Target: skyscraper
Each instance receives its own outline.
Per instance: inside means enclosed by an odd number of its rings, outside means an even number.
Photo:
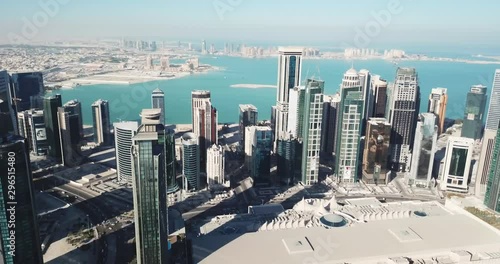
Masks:
[[[201,51],[202,54],[207,54],[207,45],[205,40],[202,40]]]
[[[141,113],[141,117],[142,123],[133,139],[133,146],[131,151],[134,158],[133,168],[133,185],[135,230],[137,263],[147,264],[151,264],[155,263],[164,264],[168,263],[168,222],[166,174],[167,173],[165,155],[166,148],[169,141],[166,137],[164,127],[160,120],[161,113],[159,109],[144,109]]]
[[[474,140],[467,138],[449,137],[446,150],[444,162],[443,179],[442,190],[467,193],[470,178],[472,157],[474,145]]]
[[[17,134],[18,130],[16,124],[15,110],[13,111],[11,94],[10,89],[10,77],[7,71],[0,71],[0,115],[6,115],[10,117],[4,121],[7,121],[3,124],[10,133]]]
[[[222,146],[218,146],[214,144],[211,148],[208,149],[207,154],[207,186],[211,188],[213,186],[227,185],[227,182],[225,178],[225,155],[224,150]]]
[[[448,97],[447,94],[447,89],[445,88],[433,88],[429,97],[428,112],[431,113],[435,114],[437,118],[438,130],[438,134],[442,134],[444,131],[444,123],[446,116],[446,110]]]
[[[252,155],[250,167],[250,175],[253,179],[266,182],[270,180],[271,159],[270,155],[272,150],[273,145],[272,138],[272,131],[270,127],[264,126],[254,126],[255,130],[254,134],[254,138],[252,146]]]
[[[151,96],[152,104],[152,108],[161,110],[161,114],[160,121],[163,123],[161,124],[165,124],[165,115],[166,117],[165,110],[164,92],[160,89],[158,88],[153,91]]]
[[[420,102],[420,90],[417,72],[414,68],[398,68],[396,75],[397,75],[390,99],[388,119],[392,126],[391,141],[391,168],[393,171],[408,172],[410,167],[411,153],[414,141],[416,125],[418,117]]]
[[[373,76],[372,77],[372,84],[374,96],[373,115],[373,117],[378,118],[384,118],[385,116],[387,104],[387,81],[383,79],[379,75],[375,75]]]
[[[42,109],[42,101],[44,94],[44,90],[43,77],[41,72],[29,72],[27,73],[18,73],[12,74],[11,83],[11,89],[12,93],[11,96],[13,100],[14,104],[15,111],[19,112],[31,109]]]
[[[438,127],[436,123],[437,116],[432,113],[422,113],[417,124],[417,125],[412,156],[411,166],[408,183],[411,185],[415,184],[420,187],[427,187],[431,181],[435,155],[437,148]]]
[[[492,154],[487,184],[484,203],[491,209],[497,211],[495,212],[500,212],[500,122],[497,129],[497,132],[494,149]]]
[[[308,79],[304,96],[305,97],[303,111],[302,131],[301,135],[303,143],[302,156],[302,165],[301,169],[302,173],[302,182],[306,185],[312,185],[318,183],[319,179],[320,151],[323,104],[324,81]]]
[[[368,70],[364,69],[363,69],[358,72],[361,87],[362,85],[363,100],[365,103],[363,117],[361,134],[362,133],[363,136],[365,133],[366,123],[369,118],[372,117],[374,108],[373,110],[375,100],[375,96],[374,91],[372,88],[372,79],[371,81],[372,76]]]
[[[341,104],[337,123],[338,137],[337,135],[336,163],[336,167],[335,171],[339,181],[348,182],[355,182],[358,178],[359,161],[361,129],[363,117],[364,109],[363,93],[362,88],[357,71],[351,68],[344,75],[341,87]]]
[[[258,119],[258,113],[257,109],[254,105],[248,104],[240,104],[239,107],[239,129],[241,136],[242,140],[241,141],[243,145],[245,141],[245,128],[249,126],[253,126],[257,125]]]
[[[475,186],[475,196],[480,198],[484,198],[485,193],[488,182],[488,175],[490,170],[493,153],[495,146],[495,142],[497,134],[497,130],[485,129],[484,135],[482,141],[482,146],[481,151],[478,162],[478,168],[476,173]]]
[[[278,140],[277,145],[277,174],[279,179],[278,181],[282,184],[290,185],[294,185],[302,180],[301,173],[302,146],[302,142],[289,134],[289,135],[282,138]]]
[[[153,59],[149,54],[146,58],[146,62],[145,67],[146,70],[152,70],[153,68]]]
[[[500,121],[500,69],[495,70],[494,80],[492,86],[492,90],[490,99],[490,103],[489,107],[488,114],[486,121],[486,129],[495,130],[497,129],[497,125]]]
[[[112,140],[111,128],[110,119],[109,106],[108,101],[99,99],[92,104],[93,123],[94,133],[94,140],[96,144],[103,145],[107,145],[111,144]]]
[[[476,140],[481,138],[482,135],[483,123],[485,115],[485,110],[487,102],[487,87],[482,85],[475,85],[471,87],[470,91],[467,95],[466,105],[461,136],[464,137]]]
[[[302,58],[303,48],[280,48],[279,52],[278,75],[277,92],[276,119],[275,128],[275,138],[274,136],[275,143],[283,133],[283,135],[289,131],[288,124],[289,102],[289,94],[291,89],[300,85],[301,81]]]
[[[39,264],[43,263],[41,248],[41,244],[35,207],[33,181],[27,145],[24,138],[10,134],[5,127],[0,127],[0,172],[1,170],[0,184],[2,192],[0,194],[0,225],[1,245],[0,263],[16,263]]]
[[[198,138],[200,153],[201,170],[205,172],[206,164],[206,150],[211,146],[218,143],[217,112],[215,108],[212,105],[210,97],[211,96],[210,91],[192,91],[192,118],[193,132]]]
[[[122,182],[126,182],[132,184],[133,169],[132,165],[133,161],[133,157],[131,152],[132,144],[132,139],[136,134],[139,126],[137,122],[121,122],[113,124],[114,128],[115,143],[116,163],[118,180]]]
[[[72,111],[72,108],[67,108],[66,105],[58,108],[58,118],[60,133],[59,131],[60,136],[62,159],[63,165],[71,167],[79,165],[83,160],[83,156],[81,150],[81,144],[82,140],[80,132],[80,116],[76,113]]]
[[[386,184],[388,181],[388,167],[389,147],[391,131],[391,125],[383,118],[370,118],[367,123],[362,168],[362,178],[365,183],[370,184]]]
[[[40,156],[47,155],[48,149],[48,144],[45,125],[44,119],[44,115],[43,110],[32,110],[34,109],[18,113],[19,135],[26,138],[26,143],[29,147],[33,154]]]
[[[305,98],[305,94],[306,88],[305,86],[297,86],[289,91],[289,103],[288,120],[287,124],[288,128],[287,133],[291,134],[294,138],[302,138],[304,122]],[[282,138],[286,133],[281,135]]]
[[[326,95],[323,96],[323,110],[322,121],[321,144],[321,152],[331,156],[335,151],[335,146],[337,131],[336,125],[341,99],[340,94],[336,94],[332,96]]]
[[[83,119],[81,103],[77,100],[75,99],[69,101],[65,104],[62,106],[64,107],[66,112],[67,112],[71,115],[75,115],[78,120],[78,125],[77,129],[80,136],[80,140],[83,140],[84,136],[83,123]]]
[[[61,149],[61,145],[59,125],[58,112],[58,108],[62,106],[62,101],[61,96],[57,94],[53,96],[44,98],[44,114],[46,130],[46,134],[48,141],[48,154],[55,159],[60,162],[62,161]]]
[[[187,133],[182,136],[182,160],[183,174],[187,182],[187,186],[183,186],[184,189],[191,189],[198,190],[200,187],[200,148],[197,136],[193,133]],[[184,181],[183,179],[183,184],[185,184]]]

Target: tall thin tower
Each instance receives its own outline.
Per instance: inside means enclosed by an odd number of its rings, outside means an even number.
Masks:
[[[290,89],[300,85],[302,64],[302,60],[303,48],[280,48],[279,51],[278,76],[277,85],[277,98],[276,113],[275,136],[275,142],[280,139],[280,137],[285,135],[288,131],[289,98]]]
[[[193,133],[199,138],[200,154],[201,169],[205,172],[206,162],[206,153],[207,149],[213,145],[218,143],[217,115],[217,111],[212,105],[211,100],[211,96],[210,91],[201,91],[197,90],[192,92],[192,119]]]
[[[160,122],[161,120],[162,124],[165,124],[165,109],[164,92],[160,89],[158,88],[153,91],[151,96],[152,102],[152,108],[156,109],[160,109],[161,111]]]
[[[436,115],[438,126],[438,134],[442,134],[444,131],[444,124],[446,112],[447,102],[448,98],[447,93],[447,89],[445,88],[433,88],[429,97],[428,112]]]
[[[489,108],[487,117],[486,122],[486,129],[495,130],[497,130],[498,124],[500,121],[500,68],[495,71],[494,81],[493,82],[491,95]]]
[[[145,264],[156,263],[163,264],[168,262],[167,250],[168,236],[167,186],[166,185],[167,172],[165,155],[167,146],[172,141],[168,137],[160,120],[161,113],[159,109],[144,109],[141,114],[142,120],[142,124],[139,128],[137,135],[133,139],[132,154],[134,158],[133,167],[133,193],[136,243],[137,263]]]
[[[414,68],[398,68],[395,82],[392,93],[388,116],[392,125],[391,140],[391,168],[393,171],[408,172],[410,167],[411,157],[411,153],[414,141],[416,126],[418,119],[418,115],[420,103],[420,90],[417,73]]]

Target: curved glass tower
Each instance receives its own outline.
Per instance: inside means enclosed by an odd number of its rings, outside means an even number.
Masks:
[[[189,186],[184,186],[185,189],[199,189],[200,164],[199,153],[200,149],[199,146],[198,137],[193,133],[187,133],[182,136],[182,143],[183,147],[182,151],[183,173],[187,180]]]
[[[115,144],[116,160],[117,172],[119,181],[125,181],[132,184],[132,153],[131,155],[132,139],[135,134],[138,128],[138,122],[122,122],[120,123],[114,123]]]

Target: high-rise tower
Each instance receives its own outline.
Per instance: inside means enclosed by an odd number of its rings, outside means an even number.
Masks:
[[[182,136],[182,160],[183,174],[187,182],[184,182],[183,178],[184,189],[189,189],[198,190],[200,187],[200,148],[198,138],[194,133],[187,133]]]
[[[475,196],[480,198],[484,198],[485,193],[488,182],[488,175],[490,170],[496,139],[497,134],[497,130],[485,129],[484,135],[482,140],[482,144],[481,151],[478,162],[478,166],[476,174],[475,185]]]
[[[276,121],[275,128],[275,136],[274,138],[275,142],[283,135],[289,131],[288,124],[289,102],[289,94],[291,89],[300,85],[302,64],[302,60],[303,48],[280,48],[279,51],[278,76],[277,89]]]
[[[486,122],[486,129],[495,130],[497,130],[497,126],[500,121],[500,69],[495,70],[494,80],[492,86],[492,88],[489,107]]]
[[[165,110],[165,103],[164,92],[160,89],[158,88],[153,91],[151,96],[152,104],[152,108],[156,109],[160,109],[161,111],[160,122],[161,120],[162,124],[165,124],[165,115],[166,117]]]
[[[408,172],[410,167],[411,157],[411,151],[413,146],[417,121],[418,117],[420,102],[420,90],[417,72],[414,68],[398,68],[396,75],[397,75],[392,92],[389,108],[388,119],[392,126],[391,141],[391,168],[393,171]]]
[[[210,91],[192,91],[192,119],[193,133],[197,135],[200,149],[200,154],[201,170],[205,172],[206,164],[206,150],[211,146],[218,143],[217,115],[217,111],[212,105],[210,97],[211,97]]]
[[[428,112],[431,113],[435,114],[437,118],[438,130],[438,134],[442,134],[444,131],[444,123],[446,116],[446,110],[448,97],[447,94],[447,89],[445,88],[433,88],[429,97]]]
[[[109,105],[108,101],[99,99],[92,104],[93,125],[94,133],[94,140],[96,144],[103,145],[107,145],[111,144],[112,140],[111,127],[110,120]]]
[[[341,104],[337,124],[337,128],[338,132],[336,148],[336,172],[339,181],[348,182],[353,182],[357,180],[359,175],[360,163],[359,158],[361,147],[360,141],[364,108],[363,93],[362,88],[357,71],[351,68],[344,75],[341,87]]]
[[[435,155],[437,148],[438,127],[436,123],[437,116],[432,113],[424,113],[420,115],[416,130],[412,158],[411,166],[408,183],[411,185],[415,184],[421,187],[427,187],[431,181]]]
[[[470,91],[467,95],[466,105],[461,136],[464,137],[476,140],[481,138],[482,135],[483,123],[485,116],[485,110],[487,102],[487,87],[482,85],[475,85],[471,87]]]
[[[132,185],[133,167],[132,169],[133,157],[131,152],[132,144],[132,138],[136,135],[138,128],[138,122],[120,122],[118,123],[114,123],[115,147],[116,157],[117,175],[119,181],[126,182]]]
[[[58,112],[58,108],[62,106],[62,102],[61,95],[56,95],[45,98],[44,101],[44,116],[45,120],[46,132],[48,143],[48,154],[60,162],[62,161],[61,148],[60,132],[59,127]]]
[[[492,154],[486,189],[484,204],[494,211],[500,212],[500,122],[497,129],[497,132],[494,149]]]
[[[0,263],[15,263],[39,264],[43,263],[40,238],[37,219],[35,208],[33,181],[27,145],[24,138],[8,133],[6,127],[0,127],[0,185],[2,192],[0,192],[0,226],[1,244]]]
[[[166,173],[167,174],[165,152],[170,140],[166,134],[163,125],[160,120],[161,113],[159,109],[144,109],[141,114],[142,119],[142,123],[138,130],[137,135],[133,137],[133,146],[131,151],[134,158],[133,167],[133,191],[136,247],[137,263],[146,264],[151,264],[155,263],[164,264],[168,263],[168,223]]]
[[[44,92],[43,76],[41,72],[30,72],[26,73],[18,73],[12,74],[11,83],[11,89],[12,93],[11,96],[13,100],[14,104],[15,111],[19,112],[31,109],[41,109]]]

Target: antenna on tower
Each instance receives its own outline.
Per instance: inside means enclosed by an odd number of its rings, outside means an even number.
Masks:
[[[321,76],[320,69],[319,65],[316,65],[318,74],[318,79],[321,80]]]
[[[308,65],[308,67],[305,80],[310,79],[309,78],[309,72],[310,68]],[[307,81],[303,82],[305,83]]]

